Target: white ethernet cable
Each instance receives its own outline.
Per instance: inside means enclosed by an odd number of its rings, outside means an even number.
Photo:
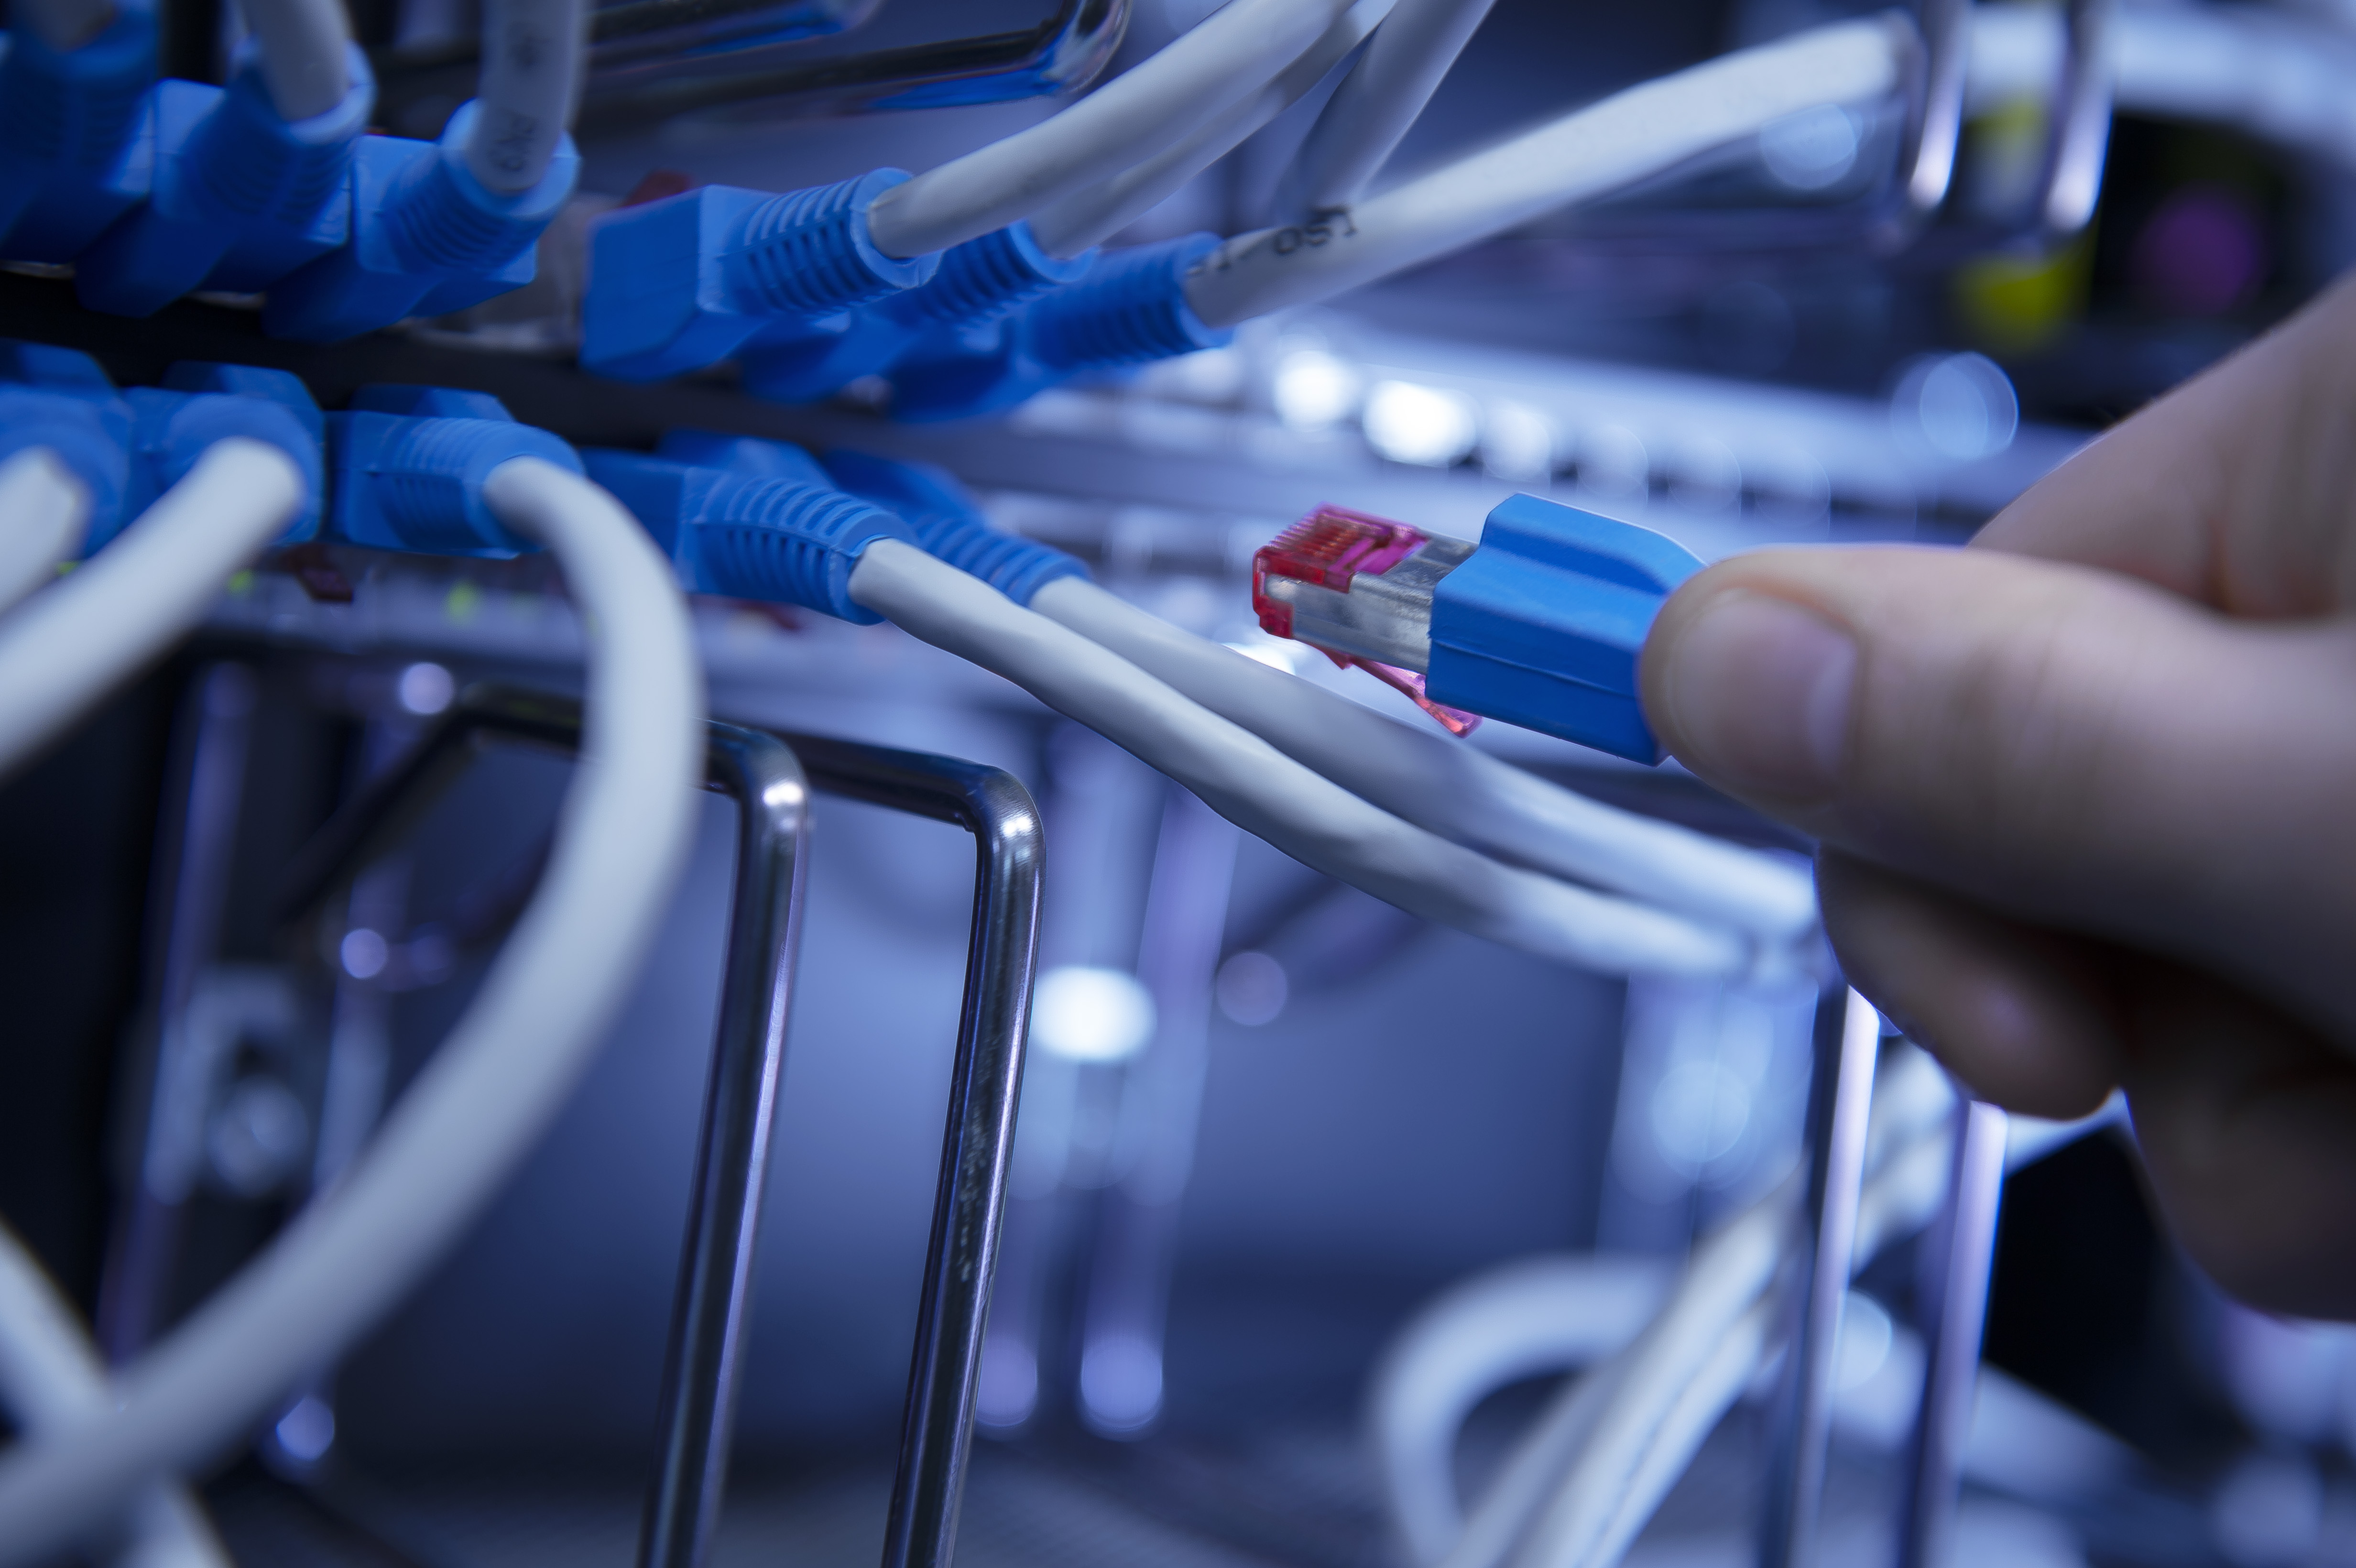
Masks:
[[[586,37],[585,0],[485,0],[477,115],[465,150],[466,168],[486,189],[501,196],[530,190],[542,176],[574,114],[581,88]]]
[[[1633,87],[1516,138],[1393,188],[1352,209],[1347,223],[1321,244],[1301,244],[1297,229],[1272,228],[1230,239],[1199,263],[1185,285],[1187,302],[1205,325],[1225,326],[1284,307],[1315,303],[1501,233],[1557,209],[1619,189],[1805,109],[1881,98],[1895,90],[1919,41],[1910,21],[1886,16],[1834,24],[1746,49]]]
[[[1609,1568],[1619,1562],[1711,1431],[1772,1355],[1777,1298],[1773,1287],[1784,1274],[1797,1214],[1797,1175],[1702,1242],[1653,1325],[1625,1349],[1591,1370],[1542,1414],[1440,1563],[1443,1568]],[[1851,1268],[1860,1267],[1890,1243],[1928,1224],[1945,1192],[1952,1129],[1953,1090],[1927,1054],[1910,1049],[1885,1052],[1877,1082]],[[2007,1163],[2014,1169],[2120,1118],[2122,1103],[2115,1097],[2094,1115],[2066,1124],[2016,1117]]]
[[[515,458],[491,472],[483,494],[503,524],[546,545],[557,558],[591,642],[582,755],[541,884],[463,1017],[340,1182],[305,1208],[263,1253],[118,1379],[116,1408],[57,1431],[34,1434],[0,1456],[0,1568],[39,1563],[112,1515],[156,1477],[204,1459],[235,1439],[294,1383],[369,1330],[453,1243],[537,1139],[585,1067],[641,967],[683,865],[701,772],[703,694],[682,599],[668,563],[628,512],[588,482],[534,458]]]
[[[1348,7],[1352,0],[1228,0],[1227,4],[1152,56],[1048,120],[925,173],[881,195],[868,209],[869,235],[884,255],[907,258],[947,248],[994,230],[1145,160],[1241,104],[1312,45]]]
[[[1610,972],[1729,976],[1747,972],[1752,955],[1740,937],[1648,906],[1602,895],[1502,864],[1406,823],[1294,762],[1255,735],[1207,711],[1135,666],[909,544],[882,539],[866,547],[850,578],[851,596],[919,638],[1012,680],[1055,709],[1095,730],[1200,795],[1213,809],[1310,866],[1423,917],[1547,957]]]
[[[59,1427],[106,1408],[112,1397],[107,1370],[74,1311],[20,1239],[4,1223],[0,1223],[0,1395],[19,1430],[36,1433]],[[161,1481],[133,1506],[128,1538],[111,1556],[115,1568],[234,1568],[198,1503],[183,1484]]]
[[[230,577],[281,533],[305,497],[305,482],[279,448],[243,438],[229,438],[209,447],[198,464],[102,552],[0,622],[0,776],[5,775],[198,624]]]
[[[1395,0],[1357,0],[1313,44],[1248,102],[1205,125],[1156,155],[1098,185],[1070,195],[1039,211],[1030,219],[1033,234],[1049,254],[1062,259],[1078,255],[1138,219],[1311,91],[1326,74],[1384,21]]]
[[[88,516],[88,495],[83,486],[48,448],[35,448],[19,453],[0,465],[0,611],[4,611],[54,578],[59,563],[71,559],[81,542]]]
[[[1082,635],[1365,800],[1441,837],[1494,856],[1633,896],[1708,923],[1734,928],[1762,945],[1770,969],[1810,963],[1816,912],[1812,878],[1804,869],[1676,826],[1602,805],[1473,748],[1400,723],[1327,689],[1177,628],[1079,577],[1066,577],[1044,585],[1033,597],[1031,608]]]
[[[51,48],[64,53],[93,39],[113,21],[115,11],[110,0],[16,0],[11,8],[12,24],[27,27]]]
[[[350,88],[348,56],[353,37],[341,0],[241,0],[242,16],[261,44],[261,69],[280,118],[293,123],[326,113],[342,104]]]
[[[1494,0],[1400,0],[1329,101],[1302,144],[1284,186],[1290,219],[1296,223],[1354,206],[1408,132],[1493,5]]]

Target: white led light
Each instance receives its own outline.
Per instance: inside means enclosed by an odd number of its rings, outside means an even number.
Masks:
[[[1543,411],[1519,402],[1502,400],[1488,404],[1481,437],[1482,463],[1489,474],[1512,483],[1544,485],[1551,479],[1556,453],[1556,432],[1552,422]]]
[[[355,978],[364,980],[373,978],[383,971],[389,960],[390,949],[385,938],[380,933],[366,927],[358,927],[348,932],[341,941],[338,956],[346,972]]]
[[[1788,188],[1804,191],[1821,190],[1837,183],[1855,167],[1860,148],[1857,123],[1847,112],[1837,106],[1827,104],[1804,110],[1771,123],[1759,133],[1760,152],[1772,176]]]
[[[1323,349],[1299,348],[1284,355],[1276,364],[1270,393],[1276,414],[1286,425],[1297,430],[1311,431],[1326,429],[1348,418],[1358,407],[1363,383],[1356,368]]]
[[[1950,461],[1967,462],[2000,453],[2011,445],[2019,426],[2019,400],[2008,377],[1995,362],[1975,352],[1925,357],[1913,362],[1902,374],[1891,400],[1892,423],[1901,441]]]
[[[1031,1038],[1042,1050],[1070,1061],[1090,1063],[1115,1063],[1136,1054],[1151,1038],[1156,1021],[1153,999],[1134,976],[1119,969],[1064,965],[1040,976],[1033,993]]]
[[[397,687],[397,696],[402,707],[410,713],[421,716],[437,715],[448,708],[455,693],[455,683],[449,669],[430,661],[409,665],[402,671]]]
[[[1379,454],[1395,462],[1444,468],[1472,453],[1480,434],[1477,411],[1472,400],[1462,394],[1395,379],[1376,384],[1368,395],[1362,420],[1366,439]]]

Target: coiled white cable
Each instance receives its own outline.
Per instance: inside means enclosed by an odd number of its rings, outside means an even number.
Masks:
[[[89,497],[84,487],[48,448],[35,448],[17,453],[0,465],[0,610],[5,610],[55,578],[59,563],[71,559],[81,543],[88,519]]]
[[[1347,224],[1322,244],[1300,244],[1293,230],[1276,227],[1231,239],[1200,262],[1186,284],[1187,301],[1202,322],[1226,326],[1282,307],[1312,304],[1480,241],[1552,211],[1620,188],[1807,108],[1879,99],[1898,87],[1903,64],[1919,46],[1911,24],[1899,17],[1878,17],[1827,26],[1726,56],[1631,88],[1534,131],[1392,189],[1353,208]]]
[[[488,191],[509,196],[530,189],[541,178],[575,112],[584,69],[587,8],[584,0],[485,0],[482,37],[482,65],[477,91],[477,116],[464,151],[467,169]]]
[[[307,120],[332,111],[343,102],[351,87],[348,57],[352,42],[351,27],[341,0],[241,0],[241,12],[261,46],[261,69],[280,118],[291,123]]]
[[[869,209],[869,235],[885,255],[907,258],[953,246],[1028,216],[1048,204],[1142,162],[1245,101],[1317,41],[1352,0],[1229,0],[1228,4],[1147,59],[1050,119],[927,172],[881,195]]]
[[[296,1381],[334,1358],[379,1321],[461,1234],[560,1108],[639,971],[683,864],[702,763],[702,690],[683,602],[667,563],[635,520],[605,493],[552,464],[519,457],[493,471],[483,492],[501,521],[554,553],[591,637],[582,755],[540,888],[460,1021],[340,1183],[305,1209],[263,1253],[119,1379],[117,1408],[21,1441],[0,1460],[0,1566],[37,1562],[109,1516],[156,1477],[202,1459],[241,1433]]]
[[[1494,4],[1494,0],[1400,0],[1354,68],[1333,93],[1303,143],[1284,185],[1290,218],[1294,223],[1355,205],[1415,123]]]
[[[1246,103],[1205,125],[1157,155],[1098,185],[1072,194],[1037,212],[1030,220],[1033,235],[1051,256],[1072,257],[1108,239],[1144,215],[1312,91],[1327,73],[1383,22],[1394,0],[1357,0],[1310,48]]]
[[[305,496],[303,475],[279,448],[241,437],[212,445],[189,473],[94,558],[0,622],[0,777],[9,773],[197,625],[230,576],[282,532]]]
[[[1469,746],[1396,722],[1339,695],[1177,628],[1078,577],[1051,581],[1033,595],[1031,607],[1117,654],[1200,705],[1263,738],[1297,761],[1375,805],[1440,836],[1498,857],[1634,896],[1714,924],[1731,926],[1762,944],[1769,968],[1804,964],[1816,916],[1812,880],[1804,869],[1673,825],[1604,805]]]
[[[888,539],[868,545],[849,580],[851,597],[921,639],[1001,675],[1192,789],[1217,812],[1308,865],[1425,918],[1551,958],[1613,973],[1727,975],[1743,972],[1751,955],[1740,938],[1648,906],[1597,894],[1499,863],[1402,821],[1297,763],[1258,737],[1198,706],[1126,660],[908,544]]]

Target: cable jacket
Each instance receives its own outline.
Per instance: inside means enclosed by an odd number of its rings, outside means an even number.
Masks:
[[[278,447],[234,437],[215,444],[189,473],[95,558],[0,622],[0,777],[9,773],[198,625],[230,575],[281,533],[305,496],[301,475]]]
[[[35,448],[20,453],[0,464],[0,611],[5,611],[55,577],[57,565],[76,556],[85,534],[89,512],[88,491],[48,448]]]
[[[1287,182],[1294,222],[1355,205],[1418,118],[1494,4],[1494,0],[1400,0],[1331,98],[1302,144]]]
[[[1646,82],[1386,193],[1353,209],[1345,226],[1321,243],[1303,243],[1299,228],[1274,228],[1234,238],[1201,263],[1188,283],[1187,299],[1205,324],[1227,326],[1280,308],[1312,304],[1480,241],[1563,207],[1616,190],[1806,108],[1875,99],[1892,91],[1914,44],[1910,22],[1882,17],[1830,25]]]
[[[1042,209],[1031,221],[1032,231],[1051,256],[1073,257],[1111,237],[1160,204],[1312,90],[1333,68],[1382,23],[1394,0],[1357,0],[1302,54],[1246,103],[1204,125],[1163,151],[1097,185],[1082,189]]]
[[[584,60],[586,8],[584,0],[485,0],[481,69],[477,93],[479,112],[464,153],[467,170],[487,190],[510,197],[532,188],[546,172],[576,109]]]
[[[1771,967],[1804,962],[1816,921],[1813,882],[1804,870],[1696,832],[1590,800],[1463,743],[1403,725],[1333,692],[1185,632],[1078,577],[1046,583],[1032,599],[1032,608],[1120,656],[1194,701],[1269,741],[1288,755],[1373,804],[1446,838],[1538,869],[1609,888],[1750,935],[1770,949]]]
[[[556,556],[590,638],[586,717],[581,756],[541,886],[461,1019],[341,1182],[304,1210],[263,1253],[119,1379],[119,1408],[54,1435],[40,1434],[0,1458],[0,1565],[39,1561],[109,1515],[156,1476],[203,1460],[237,1437],[302,1377],[335,1359],[388,1312],[464,1232],[558,1111],[638,974],[683,864],[701,769],[702,691],[683,602],[665,561],[633,518],[600,489],[540,459],[516,458],[491,474],[485,491],[509,528],[543,541]]]
[[[1223,816],[1308,865],[1419,916],[1551,958],[1611,972],[1721,975],[1740,971],[1749,956],[1739,938],[1651,908],[1597,894],[1496,862],[1404,822],[1295,763],[1258,737],[1196,705],[1137,667],[905,543],[884,539],[869,546],[851,577],[851,596],[916,636],[1012,680],[1059,712],[1090,727],[1192,790]]]
[[[241,0],[241,14],[260,45],[262,74],[278,117],[291,123],[327,114],[342,104],[351,87],[347,58],[353,36],[341,0]]]
[[[106,1369],[78,1316],[21,1240],[4,1223],[0,1223],[0,1397],[19,1430],[48,1430],[103,1411],[113,1398]],[[114,1559],[117,1568],[234,1568],[199,1505],[186,1487],[176,1481],[157,1484],[134,1504],[130,1545]]]
[[[1347,7],[1351,0],[1229,0],[1228,4],[1155,54],[1052,118],[921,175],[877,198],[869,211],[870,234],[877,247],[889,256],[910,258],[958,244],[1032,214],[1057,199],[1147,159],[1244,102],[1311,46]]]

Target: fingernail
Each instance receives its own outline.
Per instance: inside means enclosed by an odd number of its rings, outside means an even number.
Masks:
[[[1836,785],[1846,747],[1858,656],[1857,645],[1843,630],[1788,600],[1735,589],[1721,593],[1685,627],[1671,649],[1665,687],[1668,729],[1678,758],[1696,772],[1733,786],[1787,795],[1826,795]]]

